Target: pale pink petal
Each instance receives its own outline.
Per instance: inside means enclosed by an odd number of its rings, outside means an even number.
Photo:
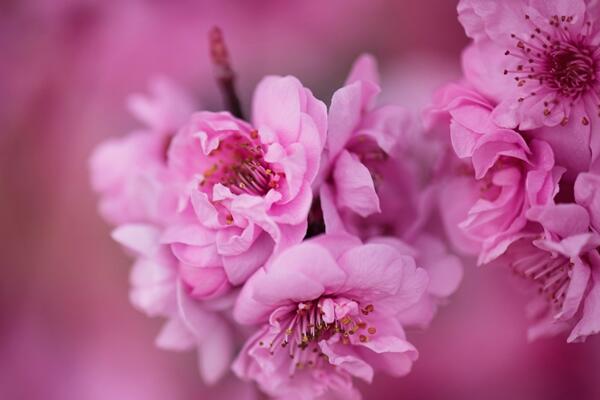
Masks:
[[[331,158],[334,158],[344,148],[354,132],[361,118],[362,104],[362,88],[360,82],[355,82],[336,91],[332,97],[328,120],[327,149]]]
[[[348,85],[354,82],[359,81],[369,82],[375,85],[380,86],[380,79],[378,71],[377,62],[373,56],[369,54],[361,54],[354,63],[348,76],[345,84]]]
[[[234,285],[238,285],[243,283],[259,268],[263,266],[272,253],[274,244],[272,238],[263,232],[253,243],[249,249],[238,255],[226,256],[223,257],[223,268],[230,282]]]
[[[346,346],[336,343],[331,344],[327,341],[321,341],[319,344],[320,349],[328,358],[330,363],[338,367],[356,377],[371,383],[374,375],[373,368],[367,363],[355,354]]]
[[[379,205],[379,199],[375,190],[372,177],[369,171],[360,161],[357,157],[344,150],[340,155],[336,163],[333,175],[336,188],[336,201],[339,207],[351,210],[364,217],[377,212],[381,211]]]
[[[122,245],[140,254],[149,255],[156,251],[159,244],[160,231],[152,225],[140,224],[128,224],[126,225],[122,225],[115,229],[111,235],[113,239]]]
[[[191,350],[195,346],[196,342],[194,336],[180,318],[173,318],[166,322],[163,326],[155,341],[157,347],[168,350],[183,351]]]
[[[255,92],[253,100],[253,121],[259,132],[264,125],[276,133],[278,137],[285,145],[297,141],[300,128],[300,124],[302,108],[302,100],[301,93],[304,89],[299,81],[295,78],[290,76],[282,77],[269,76],[264,78],[258,85]]]

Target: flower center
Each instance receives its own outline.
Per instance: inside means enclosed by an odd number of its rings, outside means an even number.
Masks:
[[[600,64],[600,47],[591,45],[589,39],[591,32],[591,23],[587,20],[582,31],[576,34],[569,30],[573,21],[573,16],[554,16],[548,20],[549,28],[544,29],[536,25],[528,14],[524,16],[532,28],[531,34],[525,36],[511,35],[515,42],[515,48],[506,50],[505,55],[517,58],[517,64],[511,69],[505,69],[504,74],[513,76],[518,87],[527,87],[528,93],[524,96],[517,98],[518,102],[522,102],[528,98],[539,96],[544,98],[543,115],[548,117],[554,112],[564,110],[565,106],[570,107],[577,103],[583,96],[592,95],[597,105],[597,110],[600,116],[600,89],[598,84],[597,71]],[[588,117],[582,117],[581,124],[586,125],[590,124]],[[561,124],[566,125],[569,119],[566,112]]]
[[[284,316],[274,318],[279,324],[267,345],[271,355],[275,355],[277,351],[287,348],[289,356],[293,361],[294,370],[317,366],[322,360],[327,361],[327,356],[323,354],[318,344],[321,340],[327,340],[339,334],[341,344],[351,344],[357,341],[363,343],[368,342],[370,337],[376,334],[377,330],[374,326],[369,326],[367,322],[369,314],[375,311],[374,305],[370,304],[361,308],[358,302],[352,300],[340,299],[321,298],[314,301],[300,303]],[[265,342],[261,341],[258,346],[265,346]]]
[[[548,87],[556,90],[564,97],[578,98],[587,92],[596,81],[595,70],[595,62],[591,56],[591,52],[589,48],[585,47],[580,48],[575,44],[565,43],[567,44],[558,44],[548,53],[546,63],[546,69],[548,78],[547,83]]]
[[[235,194],[248,194],[260,196],[265,196],[270,189],[279,187],[279,182],[283,174],[275,172],[269,164],[264,159],[264,150],[258,139],[257,131],[252,131],[248,137],[239,132],[233,134],[221,140],[217,148],[210,153],[207,157],[211,166],[203,172],[203,179],[200,184],[201,187],[212,188],[215,184],[220,183],[227,187]]]

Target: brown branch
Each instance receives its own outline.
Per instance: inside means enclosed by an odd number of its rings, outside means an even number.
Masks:
[[[227,109],[235,116],[239,118],[243,118],[240,102],[235,89],[235,74],[231,66],[228,53],[221,29],[215,26],[209,33],[209,41],[211,57],[215,68],[215,76],[224,99]]]

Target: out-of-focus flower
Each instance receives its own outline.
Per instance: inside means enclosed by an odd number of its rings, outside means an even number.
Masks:
[[[234,354],[235,333],[228,320],[228,315],[235,298],[233,293],[208,301],[195,301],[188,288],[180,279],[181,274],[177,260],[170,251],[169,247],[160,243],[161,231],[152,225],[134,224],[125,224],[117,228],[113,233],[113,238],[132,252],[137,257],[131,273],[131,288],[130,299],[135,307],[152,317],[163,317],[167,320],[156,340],[157,347],[178,351],[197,349],[199,370],[206,383],[215,383],[227,373]]]
[[[498,126],[492,116],[493,106],[479,94],[466,87],[452,84],[445,87],[439,91],[429,112],[429,116],[449,116],[452,145],[457,156],[465,162],[457,163],[453,176],[446,177],[440,198],[440,212],[449,232],[450,238],[458,248],[478,254],[480,263],[487,263],[502,254],[510,244],[519,238],[527,224],[526,213],[532,206],[550,204],[558,190],[558,181],[564,169],[555,166],[552,148],[543,141],[534,139],[528,143],[518,132]]]
[[[135,307],[152,317],[165,317],[167,321],[156,340],[159,347],[174,350],[198,349],[199,370],[206,383],[215,383],[227,373],[234,354],[235,342],[240,335],[232,330],[229,316],[236,294],[231,288],[221,268],[211,268],[211,264],[205,265],[201,272],[180,260],[168,240],[175,234],[167,228],[184,217],[178,213],[178,198],[167,162],[168,150],[175,134],[190,116],[193,109],[192,101],[180,88],[165,80],[158,80],[152,85],[152,97],[134,96],[129,99],[129,105],[136,116],[149,127],[145,131],[131,133],[121,139],[114,139],[103,144],[96,150],[91,159],[92,180],[94,187],[100,194],[101,210],[106,219],[118,225],[113,232],[113,238],[131,252],[136,259],[132,270],[130,300]]]
[[[386,243],[393,246],[401,253],[415,258],[421,267],[427,270],[433,282],[427,293],[419,303],[403,314],[403,323],[423,327],[430,323],[439,304],[457,289],[462,276],[462,265],[456,257],[447,253],[444,243],[434,235],[423,231],[433,212],[433,200],[436,190],[431,183],[433,167],[423,160],[442,150],[439,141],[429,141],[430,146],[424,151],[418,147],[423,137],[423,131],[405,109],[395,106],[374,107],[375,97],[379,92],[379,80],[374,59],[369,56],[362,56],[355,63],[346,85],[334,93],[329,115],[329,128],[326,154],[329,158],[320,193],[320,199],[326,231],[330,233],[349,233],[370,242]]]
[[[507,266],[518,276],[538,291],[538,295],[528,307],[528,313],[534,324],[529,330],[529,340],[558,334],[565,331],[570,331],[568,342],[583,341],[587,336],[600,332],[599,296],[600,292],[600,235],[596,224],[600,208],[594,207],[600,190],[600,180],[598,176],[583,172],[578,177],[573,188],[575,203],[550,204],[531,208],[527,213],[528,220],[537,222],[537,232],[533,230],[509,246],[505,254],[496,260],[499,265]]]
[[[529,304],[528,313],[534,324],[528,331],[529,340],[555,335],[567,330],[571,331],[568,341],[583,341],[589,335],[597,333],[600,329],[600,316],[597,310],[598,305],[600,256],[597,249],[600,244],[600,236],[589,232],[564,232],[571,234],[558,242],[535,238],[524,238],[511,245],[504,256],[499,259],[510,267],[516,275],[522,277],[538,291],[538,296]],[[580,212],[575,208],[564,208],[560,206],[554,206],[546,212],[554,217],[559,213],[565,218],[572,218]]]
[[[597,162],[600,154],[600,136],[596,133],[600,124],[600,18],[600,4],[594,0],[563,0],[550,2],[541,0],[512,0],[499,2],[484,0],[462,0],[458,5],[459,19],[474,42],[464,53],[463,66],[466,79],[480,91],[494,101],[493,117],[498,125],[508,128],[518,128],[533,137],[543,138],[553,146],[559,164],[568,168],[572,179],[579,171],[586,171]]]
[[[406,374],[417,357],[417,350],[407,341],[398,315],[418,302],[428,286],[427,272],[416,266],[412,257],[400,253],[395,247],[384,244],[362,244],[352,237],[324,235],[305,242],[284,251],[250,279],[243,288],[234,310],[235,319],[242,324],[261,324],[255,335],[249,339],[234,365],[235,372],[242,378],[255,380],[263,390],[274,397],[290,399],[311,399],[330,394],[354,399],[360,397],[352,386],[351,377],[357,377],[371,382],[375,369],[399,376]]]
[[[461,0],[458,6],[459,19],[473,42],[463,53],[464,82],[449,85],[438,92],[433,105],[425,114],[429,124],[441,121],[448,124],[454,153],[465,162],[454,161],[451,173],[443,178],[441,215],[456,247],[479,255],[479,264],[492,263],[507,266],[542,293],[530,307],[530,316],[535,322],[528,335],[532,339],[571,330],[568,341],[578,341],[598,331],[600,316],[597,310],[598,248],[597,205],[598,177],[592,172],[599,166],[600,138],[596,131],[600,121],[600,86],[597,77],[600,71],[600,32],[597,19],[600,11],[599,2],[583,0],[550,2],[514,0],[499,2],[480,0]]]
[[[178,208],[189,216],[181,223],[170,226],[164,240],[175,245],[174,251],[183,263],[201,268],[221,265],[230,283],[236,285],[243,283],[274,251],[300,241],[306,233],[307,219],[312,200],[311,184],[316,177],[325,140],[327,119],[325,105],[314,97],[297,79],[289,77],[267,77],[257,87],[253,103],[253,126],[224,112],[220,113],[201,112],[194,114],[173,139],[169,152],[169,168],[176,186],[180,203]]]
[[[335,220],[338,214],[356,214],[363,217],[380,212],[380,201],[376,191],[377,182],[383,172],[382,168],[402,131],[406,129],[409,120],[406,111],[399,107],[391,106],[375,107],[376,97],[380,91],[378,74],[375,61],[371,56],[363,55],[355,63],[346,81],[346,85],[334,93],[329,111],[328,130],[326,149],[326,161],[323,166],[323,183],[319,193],[327,229],[341,228]]]
[[[166,161],[167,151],[172,137],[193,111],[194,106],[190,96],[173,83],[165,79],[157,79],[151,85],[151,96],[136,95],[129,98],[129,106],[132,113],[147,127],[123,137],[109,140],[101,144],[94,152],[91,158],[91,177],[93,188],[102,195],[100,201],[100,211],[105,218],[114,224],[129,223],[164,223],[172,218],[173,202],[177,200],[163,189],[169,182]]]

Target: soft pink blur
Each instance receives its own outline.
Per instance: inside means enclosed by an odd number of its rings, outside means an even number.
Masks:
[[[467,42],[456,17],[455,2],[444,0],[345,0],[288,2],[272,1],[223,2],[219,1],[11,0],[0,3],[0,236],[0,399],[191,399],[236,398],[226,388],[208,389],[200,382],[193,353],[179,354],[158,350],[152,343],[161,323],[136,312],[127,301],[130,260],[109,237],[110,228],[97,216],[97,200],[89,188],[87,159],[93,147],[107,137],[123,135],[136,124],[124,107],[127,93],[144,91],[150,78],[162,73],[193,89],[200,103],[212,111],[221,107],[221,99],[211,73],[206,38],[209,28],[217,24],[223,29],[238,76],[238,89],[247,110],[252,89],[263,74],[295,74],[322,99],[328,103],[334,88],[341,85],[355,56],[368,50],[379,59],[387,101],[394,100],[416,112],[438,85],[459,75],[459,53]],[[526,343],[525,301],[502,270],[477,268],[468,260],[463,285],[426,332],[408,332],[421,354],[411,375],[399,380],[378,376],[372,386],[361,388],[367,399],[596,399],[600,397],[597,369],[600,362],[600,338],[590,338],[587,343],[567,345],[562,338]]]

